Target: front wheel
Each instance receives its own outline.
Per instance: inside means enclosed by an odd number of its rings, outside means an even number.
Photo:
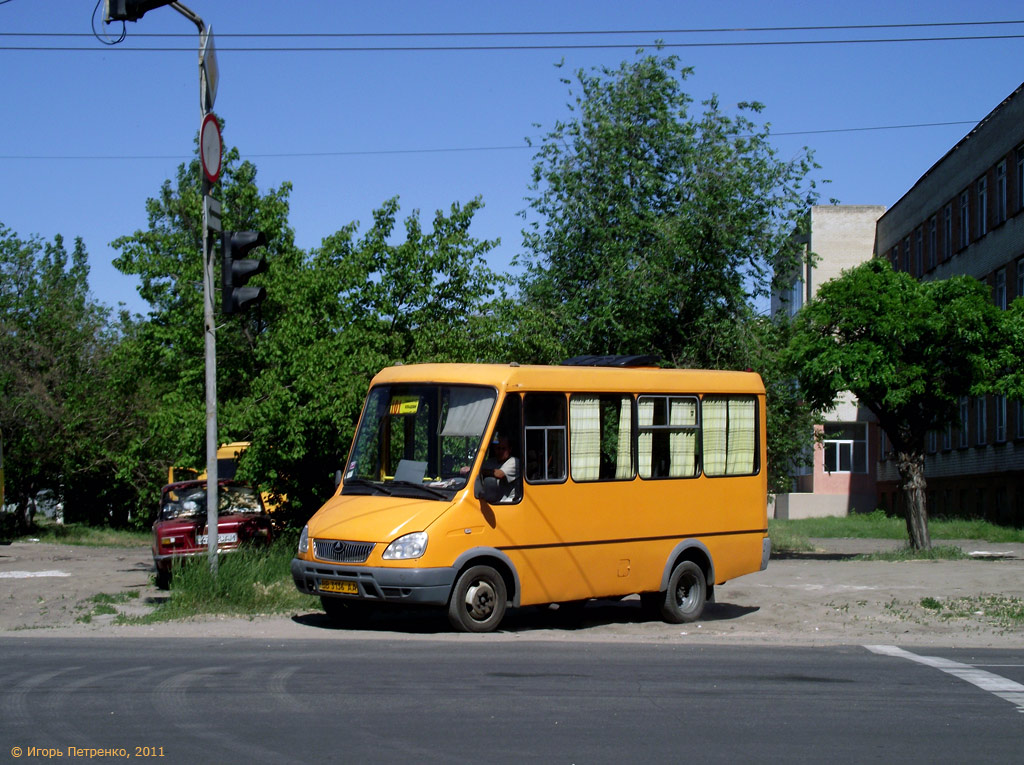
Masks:
[[[707,583],[702,569],[695,562],[686,560],[679,563],[672,571],[666,592],[662,593],[661,616],[665,622],[673,624],[694,622],[700,618],[705,605],[707,593]]]
[[[452,591],[448,609],[448,619],[454,629],[464,632],[488,632],[496,629],[505,614],[507,602],[507,589],[503,577],[491,567],[482,565],[469,568],[458,578]]]

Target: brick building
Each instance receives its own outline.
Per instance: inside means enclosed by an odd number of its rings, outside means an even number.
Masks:
[[[873,415],[848,394],[841,397],[836,408],[826,416],[821,442],[813,447],[811,466],[800,470],[793,483],[792,492],[776,495],[773,515],[777,518],[798,518],[846,515],[853,511],[869,512],[878,506],[876,473],[879,462],[879,430]],[[872,257],[876,222],[886,208],[879,206],[857,205],[813,206],[810,211],[810,231],[807,246],[814,255],[794,277],[787,292],[773,295],[771,313],[786,312],[792,315],[815,296],[820,285]]]
[[[895,268],[923,280],[938,280],[965,273],[989,284],[995,304],[1004,309],[1014,298],[1024,296],[1024,84],[1003,101],[920,178],[907,193],[880,217],[875,230],[874,256],[888,259]],[[930,434],[926,470],[929,512],[933,515],[972,515],[1003,523],[1024,524],[1024,402],[1007,400],[999,395],[961,399],[961,427]],[[881,460],[878,466],[878,488],[882,502],[891,507],[898,499],[898,473],[886,442],[880,437]]]

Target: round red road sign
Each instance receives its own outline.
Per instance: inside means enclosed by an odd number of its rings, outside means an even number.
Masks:
[[[200,151],[202,168],[207,179],[210,183],[216,183],[221,169],[222,155],[222,140],[218,121],[213,113],[207,113],[202,122],[200,137]]]

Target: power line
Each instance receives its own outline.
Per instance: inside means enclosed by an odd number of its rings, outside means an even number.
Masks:
[[[600,30],[543,30],[497,31],[386,32],[218,32],[217,38],[328,38],[349,39],[370,38],[495,37],[552,36],[601,36],[631,34],[702,34],[866,30],[911,29],[1016,25],[1024,24],[1024,20],[990,20],[982,21],[900,23],[886,24],[776,26],[758,27],[724,27],[661,29]],[[92,33],[52,32],[0,32],[0,37],[91,37]],[[163,33],[137,32],[132,37],[151,38],[194,38],[194,33]]]
[[[536,148],[527,144],[518,145],[408,149],[359,150],[306,152],[246,153],[241,155],[243,159],[289,158],[343,157],[456,153],[495,151],[516,151]],[[977,125],[977,120],[956,121],[824,129],[796,131],[770,132],[769,137],[830,134],[970,125]],[[0,155],[0,160],[189,160],[195,156],[173,155]]]
[[[733,41],[729,42],[674,42],[655,41],[614,44],[590,44],[512,45],[437,45],[409,46],[218,46],[218,52],[261,53],[286,53],[305,52],[309,53],[430,52],[491,52],[585,50],[635,50],[639,48],[673,49],[699,48],[773,47],[941,42],[1017,40],[1024,39],[1022,35],[988,35],[966,36],[810,40]],[[57,52],[83,52],[111,49],[81,46],[0,46],[0,51]],[[120,50],[128,52],[162,53],[167,52],[194,52],[194,47],[170,47],[166,46],[138,47],[115,46]]]

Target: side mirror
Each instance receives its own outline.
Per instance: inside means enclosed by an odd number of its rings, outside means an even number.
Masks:
[[[336,490],[341,483],[343,475],[341,469],[337,469],[334,475],[334,486]]]
[[[486,478],[478,476],[474,486],[474,498],[481,499],[490,504],[496,503],[501,501],[503,495],[497,478],[492,477]]]

